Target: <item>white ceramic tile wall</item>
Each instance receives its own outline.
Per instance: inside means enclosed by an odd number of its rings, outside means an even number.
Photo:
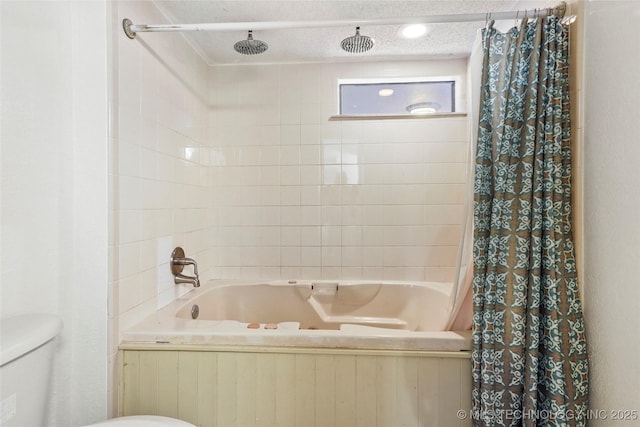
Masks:
[[[466,60],[394,63],[274,65],[213,67],[209,79],[211,156],[215,165],[214,205],[218,230],[214,263],[219,277],[281,279],[300,278],[421,280],[452,281],[460,236],[468,155],[468,122],[466,117],[437,118],[416,120],[330,122],[327,118],[337,112],[337,78],[466,75]],[[461,98],[465,99],[465,87],[459,87]]]
[[[187,255],[196,259],[202,276],[206,277],[210,268],[211,217],[209,213],[211,172],[208,149],[203,149],[207,142],[207,107],[202,96],[206,91],[206,65],[180,34],[139,34],[135,40],[128,39],[121,30],[114,35],[114,52],[117,74],[114,78],[114,135],[112,139],[110,172],[112,188],[111,239],[112,275],[109,294],[113,304],[111,315],[117,318],[117,322],[112,322],[110,355],[115,357],[119,330],[126,328],[189,289],[187,285],[174,286],[169,267],[169,258],[174,246],[182,246]],[[135,22],[167,22],[151,1],[120,1],[115,5],[114,20],[118,27],[123,18],[128,18]],[[186,267],[185,273],[191,273],[191,267]]]

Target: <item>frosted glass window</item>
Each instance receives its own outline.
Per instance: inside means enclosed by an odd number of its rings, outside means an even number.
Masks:
[[[356,83],[339,83],[340,97],[340,115],[364,116],[373,115],[396,115],[419,114],[448,113],[455,112],[455,81],[451,80],[435,81]]]

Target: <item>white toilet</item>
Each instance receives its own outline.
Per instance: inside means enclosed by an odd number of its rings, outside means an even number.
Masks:
[[[29,314],[2,319],[0,335],[0,381],[1,413],[0,424],[4,427],[30,427],[43,426],[47,399],[49,392],[49,383],[55,346],[52,342],[62,328],[62,322],[58,316],[47,314]],[[156,416],[132,416],[110,419],[90,426],[115,427],[193,427],[193,425],[179,420]]]

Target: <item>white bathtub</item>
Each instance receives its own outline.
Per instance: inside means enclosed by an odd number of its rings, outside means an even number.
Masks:
[[[455,351],[470,350],[470,331],[443,331],[448,318],[450,284],[439,283],[350,281],[300,281],[251,282],[211,281],[195,289],[123,333],[123,343],[209,344],[220,345],[274,347],[304,347],[370,349]],[[191,314],[196,304],[200,313],[195,320]]]

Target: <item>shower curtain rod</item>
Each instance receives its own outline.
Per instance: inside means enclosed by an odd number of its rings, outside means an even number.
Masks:
[[[565,1],[555,7],[531,10],[466,14],[435,15],[419,17],[402,17],[356,20],[306,21],[237,22],[229,23],[172,24],[151,25],[147,24],[134,24],[131,20],[124,18],[123,23],[123,30],[129,38],[134,39],[137,32],[169,32],[192,31],[205,31],[266,30],[350,26],[401,25],[416,23],[428,24],[433,23],[447,23],[502,20],[555,16],[563,19],[567,6]]]

